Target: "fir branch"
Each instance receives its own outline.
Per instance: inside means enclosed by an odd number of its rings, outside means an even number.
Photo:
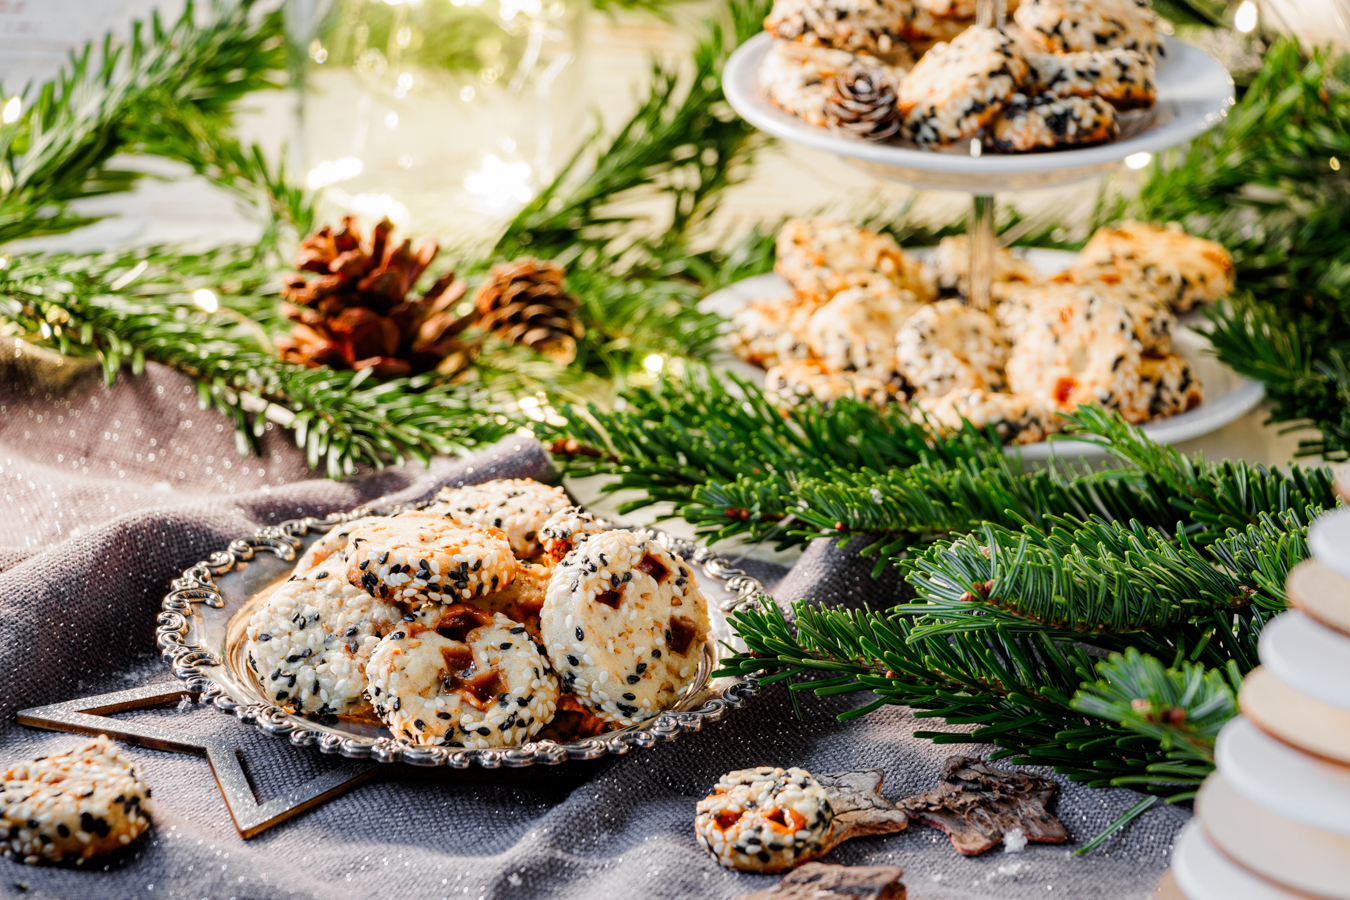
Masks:
[[[352,474],[360,464],[380,467],[410,458],[427,462],[432,455],[460,453],[510,433],[517,424],[488,406],[480,393],[425,376],[373,381],[368,370],[358,372],[311,369],[279,361],[254,322],[241,315],[203,313],[184,290],[182,273],[196,268],[220,273],[196,257],[159,253],[91,257],[43,256],[11,261],[0,274],[0,319],[9,320],[25,339],[51,346],[65,354],[83,352],[97,357],[110,384],[126,363],[138,374],[148,359],[171,367],[198,382],[200,404],[215,407],[234,421],[242,453],[254,448],[269,420],[292,433],[313,468],[322,465],[331,478]],[[236,253],[240,273],[250,271],[243,259],[252,251],[243,248]],[[241,307],[258,301],[244,297]]]

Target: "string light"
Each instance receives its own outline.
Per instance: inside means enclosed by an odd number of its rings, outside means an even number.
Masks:
[[[306,178],[306,183],[310,189],[315,190],[355,177],[363,171],[363,163],[356,157],[349,156],[333,160],[326,160],[321,162],[309,172]]]
[[[16,96],[11,98],[5,103],[2,111],[0,111],[0,119],[5,124],[11,124],[15,122],[20,118],[22,111],[22,102],[20,97]]]
[[[653,374],[659,373],[664,368],[664,357],[658,354],[651,354],[644,358],[643,363],[643,367],[649,372]]]
[[[1234,18],[1234,29],[1240,33],[1247,33],[1253,31],[1258,23],[1258,9],[1253,0],[1243,0],[1236,12]]]
[[[218,298],[214,292],[208,289],[195,289],[192,295],[193,303],[203,310],[208,313],[213,313],[217,311],[219,307]]]
[[[1152,156],[1150,152],[1141,152],[1125,157],[1124,162],[1126,166],[1132,169],[1141,169],[1147,166],[1151,162]]]

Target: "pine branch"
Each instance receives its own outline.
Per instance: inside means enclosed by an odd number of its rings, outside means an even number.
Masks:
[[[241,314],[204,314],[185,291],[184,273],[195,269],[220,273],[221,250],[203,262],[202,258],[161,253],[91,257],[46,256],[14,260],[0,274],[0,318],[10,321],[24,338],[52,346],[64,355],[83,351],[100,359],[106,380],[111,383],[126,363],[138,374],[149,359],[186,374],[198,383],[200,404],[218,409],[234,421],[242,453],[254,448],[269,420],[291,432],[312,467],[324,466],[330,478],[352,474],[358,465],[382,466],[411,458],[426,462],[432,455],[461,453],[510,433],[517,424],[490,407],[479,393],[426,376],[373,381],[368,370],[358,372],[311,369],[278,361],[256,323]],[[247,274],[250,248],[240,248],[236,257],[239,272]],[[238,306],[261,302],[244,296]]]

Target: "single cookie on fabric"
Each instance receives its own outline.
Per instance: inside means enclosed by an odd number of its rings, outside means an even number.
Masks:
[[[1142,409],[1133,411],[1132,416],[1142,421],[1155,420],[1188,411],[1203,403],[1203,388],[1186,362],[1174,354],[1160,357],[1146,355],[1142,357],[1140,367],[1141,383],[1140,400],[1147,405]]]
[[[1010,39],[997,29],[974,26],[963,32],[949,43],[937,44],[925,54],[899,85],[899,106],[904,118],[904,135],[919,145],[950,143],[972,135],[988,123],[1014,94],[1027,73],[1027,64]]]
[[[1084,284],[1101,282],[1139,293],[1148,293],[1178,312],[1188,311],[1198,303],[1216,300],[1233,290],[1233,268],[1232,258],[1224,247],[1216,242],[1188,235],[1175,223],[1163,227],[1131,221],[1099,229],[1081,251],[1078,262],[1055,280]]]
[[[1004,368],[1010,347],[993,318],[956,300],[944,300],[921,308],[902,325],[896,336],[895,351],[897,369],[920,395],[938,397],[958,388],[982,388],[992,391],[1000,391],[1005,383]]]
[[[1050,403],[1034,397],[989,391],[981,388],[961,388],[938,397],[923,397],[916,400],[916,419],[930,422],[945,432],[959,431],[966,421],[978,429],[992,428],[1001,441],[1028,444],[1043,441],[1047,435],[1061,431],[1063,422]]]
[[[320,537],[302,554],[295,567],[294,574],[301,575],[316,568],[334,554],[344,552],[350,535],[357,528],[386,517],[366,516],[336,525]]]
[[[1172,341],[1177,319],[1165,305],[1160,305],[1152,293],[1145,291],[1131,291],[1125,286],[1096,282],[1076,283],[1054,281],[1013,293],[995,308],[994,315],[1005,335],[1015,342],[1037,318],[1060,316],[1062,308],[1084,304],[1089,297],[1097,297],[1100,303],[1117,304],[1131,322],[1131,329],[1143,353],[1162,356],[1172,353]]]
[[[347,563],[333,554],[309,572],[293,576],[274,590],[252,614],[246,627],[245,659],[269,700],[297,712],[318,715],[357,715],[370,709],[363,696],[367,661],[379,639],[402,621],[404,610],[349,583],[346,578]]]
[[[930,264],[939,297],[967,297],[969,290],[970,245],[967,235],[944,237],[933,251]],[[999,287],[1006,285],[1029,285],[1038,283],[1043,280],[1038,271],[1020,254],[998,245],[995,249],[993,270],[994,300],[1001,299]]]
[[[649,719],[673,703],[698,674],[702,650],[710,629],[707,602],[689,568],[654,541],[631,532],[617,530],[594,535],[554,568],[541,618],[543,643],[562,683],[562,689],[605,720],[623,727]]]
[[[507,587],[469,602],[475,607],[493,613],[499,613],[516,622],[524,625],[532,639],[538,639],[540,634],[540,616],[552,570],[547,565],[524,563],[515,580]],[[435,607],[428,607],[420,611],[419,618],[424,621],[438,613]]]
[[[572,504],[563,489],[525,478],[495,480],[481,484],[442,488],[436,497],[436,502],[426,508],[428,512],[439,512],[469,523],[501,529],[507,535],[514,553],[523,558],[532,557],[539,552],[538,530],[551,515]]]
[[[809,219],[793,219],[785,223],[777,235],[775,271],[786,280],[802,299],[818,306],[845,289],[872,285],[880,279],[888,281],[901,291],[909,291],[918,300],[925,301],[934,297],[934,289],[921,263],[905,253],[891,236],[829,218],[818,217]]]
[[[771,873],[789,868],[822,856],[835,816],[825,788],[806,771],[799,768],[758,767],[729,773],[720,779],[709,796],[696,805],[695,832],[700,845],[723,866],[743,871]]]
[[[1157,17],[1146,2],[1132,0],[1026,0],[1020,4],[1013,17],[1028,38],[1047,53],[1068,53],[1117,49],[1137,50],[1150,56],[1163,56],[1165,52],[1162,38],[1156,28]]]
[[[807,321],[805,329],[807,344],[812,356],[833,371],[894,369],[895,336],[899,328],[923,307],[907,292],[902,293],[892,287],[890,282],[882,281],[877,288],[861,287],[846,289],[818,308]]]
[[[904,23],[913,16],[914,7],[909,0],[776,0],[764,22],[764,29],[779,39],[856,52],[885,55],[903,46]]]
[[[806,341],[806,324],[816,307],[814,303],[801,300],[794,296],[789,298],[758,300],[752,301],[733,315],[728,339],[734,353],[746,362],[766,368],[781,362],[808,357],[809,352]]]
[[[424,610],[419,620],[394,630],[377,645],[367,667],[367,693],[376,713],[395,737],[416,745],[443,745],[473,749],[519,746],[539,732],[552,717],[559,697],[558,684],[547,660],[528,635],[524,625],[466,604],[454,604],[437,610]]]
[[[765,377],[764,396],[779,409],[789,410],[811,401],[828,404],[847,396],[878,407],[884,407],[894,401],[900,389],[894,378],[888,381],[867,372],[833,372],[816,360],[804,360],[780,364],[770,368]]]
[[[1134,333],[1135,321],[1122,303],[1103,293],[1085,292],[1054,306],[1041,306],[1032,314],[1009,354],[1006,369],[1010,392],[1045,400],[1059,410],[1070,411],[1082,403],[1097,402],[1108,408],[1119,410],[1129,421],[1140,406],[1141,376],[1141,345]]]
[[[549,561],[553,564],[559,563],[578,545],[587,540],[590,536],[612,530],[611,526],[579,507],[571,506],[557,512],[540,528],[540,538]]]
[[[438,512],[420,511],[388,517],[355,529],[348,539],[346,580],[380,599],[416,606],[428,603],[450,603],[482,596],[511,584],[520,568],[504,532],[499,528],[468,524]]]
[[[820,127],[826,127],[825,103],[829,82],[837,76],[869,72],[897,82],[912,63],[902,57],[902,63],[896,64],[883,62],[875,57],[790,41],[775,40],[758,71],[758,82],[761,90],[772,103],[808,123]]]
[[[990,124],[988,135],[991,148],[1002,153],[1029,152],[1095,144],[1115,139],[1120,131],[1114,109],[1109,103],[1097,97],[1061,96],[1046,94],[1029,97],[1020,93],[1013,95]]]
[[[97,855],[109,853],[129,844],[148,828],[152,794],[138,767],[122,756],[117,746],[106,736],[102,735],[67,751],[16,764],[0,775],[0,851],[5,857],[32,865],[41,861],[81,863]]]
[[[1026,55],[1030,73],[1022,91],[1029,94],[1048,94],[1056,96],[1100,97],[1118,110],[1128,110],[1152,106],[1156,100],[1155,65],[1151,57],[1137,50],[1114,49],[1110,50],[1061,54],[1053,53],[1032,53]]]

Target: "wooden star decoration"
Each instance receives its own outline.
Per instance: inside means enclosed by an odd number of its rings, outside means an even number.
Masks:
[[[235,826],[243,839],[251,838],[281,822],[321,804],[375,775],[375,764],[346,761],[332,771],[316,777],[265,803],[259,803],[247,780],[234,746],[223,738],[105,718],[118,713],[175,704],[192,695],[176,680],[19,711],[18,722],[29,727],[95,736],[102,733],[115,740],[148,748],[206,756]]]

